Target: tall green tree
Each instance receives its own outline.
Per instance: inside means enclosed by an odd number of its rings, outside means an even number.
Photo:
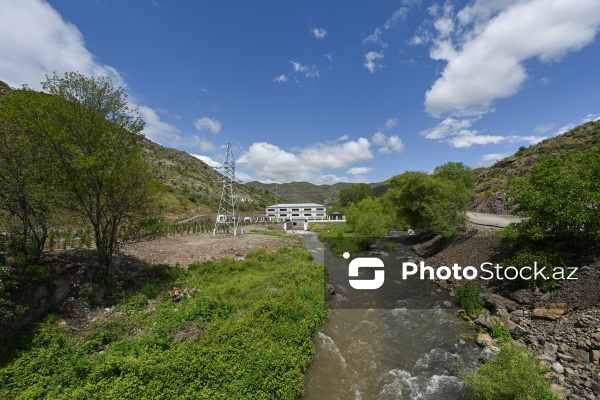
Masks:
[[[528,176],[510,181],[510,204],[515,205],[514,212],[520,212],[528,218],[520,223],[509,227],[506,231],[508,238],[517,243],[529,243],[535,247],[535,242],[543,247],[550,243],[554,246],[561,245],[567,247],[583,247],[600,242],[600,147],[590,152],[565,158],[548,158],[534,166]]]
[[[359,183],[340,190],[340,203],[345,207],[352,203],[356,204],[360,202],[360,201],[369,197],[373,197],[373,191],[370,185],[363,183]]]
[[[108,275],[113,264],[113,258],[122,242],[120,236],[120,228],[142,217],[152,203],[153,197],[152,175],[149,167],[142,157],[141,132],[144,125],[137,112],[129,107],[124,89],[114,87],[109,77],[87,77],[78,73],[67,73],[61,77],[56,73],[41,84],[53,100],[50,112],[51,116],[40,123],[38,132],[55,157],[62,187],[69,195],[69,203],[72,208],[87,219],[93,228],[98,260]]]
[[[432,232],[447,238],[464,231],[467,219],[466,214],[472,194],[474,178],[469,168],[459,163],[448,163],[436,168],[433,174],[429,175],[421,172],[411,171],[394,177],[390,182],[390,190],[385,196],[396,205],[399,220],[405,222],[419,232]]]
[[[43,251],[58,195],[57,191],[53,158],[32,133],[36,122],[47,117],[47,97],[30,90],[15,90],[0,98],[0,210],[4,210],[8,215],[5,228],[8,232],[8,251],[13,256],[23,256],[31,262],[35,262]]]
[[[368,197],[355,204],[353,203],[346,208],[346,214],[347,224],[353,234],[353,237],[357,238],[362,248],[366,248],[380,238],[387,237],[392,225],[392,218],[385,210],[383,205],[380,200]]]

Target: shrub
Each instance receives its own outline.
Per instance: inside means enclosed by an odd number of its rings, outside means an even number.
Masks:
[[[511,337],[510,331],[507,325],[501,322],[497,322],[493,327],[490,333],[490,336],[495,339],[499,342],[506,342],[510,341]]]
[[[478,315],[483,311],[483,307],[484,303],[479,291],[478,287],[472,282],[468,281],[459,286],[456,291],[456,295],[459,300],[461,304],[462,309],[466,317],[474,317]]]
[[[465,380],[472,393],[473,397],[480,400],[512,399],[517,400],[558,400],[557,396],[552,392],[550,383],[544,380],[543,375],[546,371],[540,367],[535,357],[525,349],[513,344],[508,343],[501,346],[501,350],[495,359],[483,365],[479,370],[468,372]]]
[[[396,243],[385,243],[384,246],[385,250],[390,251],[397,251],[399,247],[400,246]]]

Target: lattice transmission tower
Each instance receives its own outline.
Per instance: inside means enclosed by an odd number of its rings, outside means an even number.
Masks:
[[[213,231],[213,237],[219,229],[223,233],[227,233],[232,229],[234,236],[237,235],[239,220],[239,216],[237,208],[237,197],[235,187],[236,182],[235,173],[235,162],[232,149],[231,144],[228,144],[225,158],[222,165],[216,169],[221,169],[222,179],[216,182],[222,182],[223,186],[219,207]]]

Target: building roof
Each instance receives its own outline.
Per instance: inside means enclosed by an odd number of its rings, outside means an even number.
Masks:
[[[267,208],[279,208],[284,207],[288,208],[295,207],[301,208],[302,207],[325,207],[324,205],[313,203],[286,203],[284,204],[277,204],[268,206]]]

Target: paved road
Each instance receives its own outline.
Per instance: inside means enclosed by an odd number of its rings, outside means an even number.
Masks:
[[[487,226],[501,228],[508,226],[511,222],[519,222],[523,220],[523,218],[511,215],[501,215],[473,212],[470,211],[466,213],[470,223]]]

